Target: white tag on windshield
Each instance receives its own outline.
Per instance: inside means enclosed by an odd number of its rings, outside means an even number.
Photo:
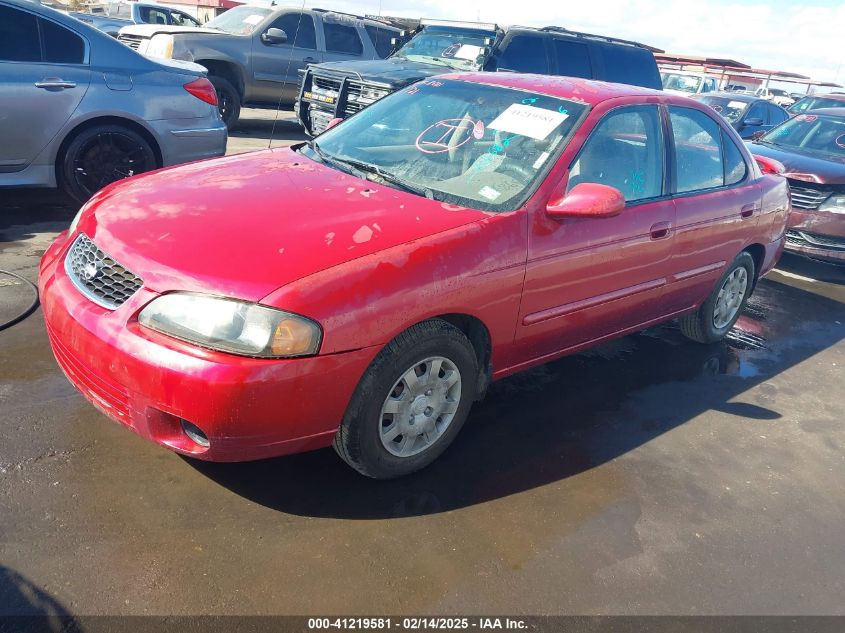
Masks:
[[[259,24],[263,20],[265,16],[258,14],[252,14],[243,19],[243,24],[255,25]]]
[[[483,49],[480,46],[464,44],[457,51],[454,55],[454,58],[474,61],[481,53]]]
[[[560,124],[568,118],[568,114],[521,104],[512,104],[486,127],[493,129],[516,134],[540,140],[547,138]]]
[[[728,108],[735,109],[742,109],[747,105],[745,102],[737,101],[730,101],[728,104]]]

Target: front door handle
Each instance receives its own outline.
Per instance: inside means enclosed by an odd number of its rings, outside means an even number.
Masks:
[[[70,89],[76,87],[76,82],[63,80],[59,78],[53,78],[51,77],[35,83],[35,87],[40,89],[59,90]]]
[[[658,239],[663,239],[669,236],[672,225],[671,222],[660,222],[656,223],[651,227],[650,231],[651,239],[657,240]]]
[[[756,203],[745,204],[741,209],[741,218],[749,218],[753,216],[756,211],[760,210],[761,207]]]

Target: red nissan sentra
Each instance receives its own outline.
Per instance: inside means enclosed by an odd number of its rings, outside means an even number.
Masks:
[[[45,319],[56,358],[70,380],[103,412],[139,434],[180,453],[207,460],[248,460],[332,446],[346,462],[365,475],[382,479],[404,475],[429,464],[451,443],[490,381],[668,319],[679,318],[683,333],[702,344],[720,340],[731,328],[759,278],[773,267],[782,250],[789,203],[786,180],[763,172],[732,128],[706,105],[647,89],[564,78],[486,73],[432,78],[381,100],[307,144],[197,163],[129,179],[98,192],[44,255],[40,277]]]

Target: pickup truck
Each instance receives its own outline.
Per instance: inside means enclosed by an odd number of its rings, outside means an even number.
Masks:
[[[69,11],[68,14],[114,37],[118,35],[121,28],[135,24],[152,24],[199,27],[200,23],[194,18],[185,12],[159,5],[136,2],[111,2],[105,6],[104,10],[87,12]]]
[[[189,28],[173,26],[138,25],[121,28],[118,39],[141,53],[150,57],[178,59],[197,63],[207,68],[209,78],[217,92],[221,116],[230,129],[237,123],[241,106],[274,109],[295,103],[299,86],[299,71],[308,65],[328,61],[376,60],[386,57],[392,50],[392,40],[399,36],[400,30],[386,23],[353,15],[319,9],[300,9],[288,7],[244,5],[231,9],[205,24],[203,28]]]

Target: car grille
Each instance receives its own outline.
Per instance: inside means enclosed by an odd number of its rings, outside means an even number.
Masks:
[[[119,34],[117,39],[131,48],[136,50],[139,48],[140,44],[144,38],[140,35],[124,34]]]
[[[811,210],[816,209],[833,193],[829,190],[823,190],[799,186],[790,182],[790,188],[792,199],[792,205],[797,208]]]
[[[68,252],[65,261],[65,268],[71,280],[80,292],[98,305],[110,309],[115,309],[121,305],[140,289],[143,283],[142,279],[118,263],[102,251],[85,234],[80,234]]]
[[[334,117],[332,113],[311,107],[309,111],[309,114],[311,126],[311,133],[315,135],[322,133],[327,128],[328,124]]]
[[[339,92],[341,81],[342,80],[314,75],[312,79],[313,87],[322,90],[336,93]]]
[[[826,248],[839,249],[845,250],[845,238],[826,236],[802,231],[788,230],[786,236],[787,242],[796,245],[808,245]]]

